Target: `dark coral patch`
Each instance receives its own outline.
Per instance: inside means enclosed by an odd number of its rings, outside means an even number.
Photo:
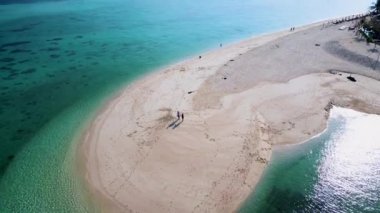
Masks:
[[[17,133],[22,133],[26,131],[23,129],[19,129],[18,128]]]
[[[32,101],[30,103],[29,101],[26,105],[30,106],[34,106],[38,103],[36,101]],[[26,114],[31,114],[29,112]]]
[[[12,47],[22,45],[30,44],[32,42],[28,41],[20,41],[18,42],[14,42],[2,44],[0,47],[0,49],[7,47]]]
[[[12,58],[6,57],[7,58],[2,58],[1,57],[0,62],[11,62],[15,60],[16,59]]]
[[[27,31],[32,29],[33,28],[29,27],[25,26],[27,27],[16,28],[8,31],[11,32],[22,32]]]
[[[7,76],[9,77],[4,77],[1,79],[8,81],[15,79],[12,77]]]
[[[29,69],[28,69],[24,71],[21,72],[21,74],[29,74],[37,71],[36,70],[35,68],[31,68]]]
[[[53,54],[49,56],[52,58],[59,58],[60,56],[61,55]]]
[[[9,52],[13,54],[18,53],[26,53],[31,52],[31,50],[21,49],[16,49]]]
[[[13,69],[9,67],[3,66],[4,67],[0,67],[0,70],[10,71],[14,70]]]
[[[20,74],[16,73],[12,73],[8,75],[8,78],[13,78],[18,76]]]
[[[58,51],[61,49],[57,47],[51,47],[47,48],[41,49],[41,51],[45,51],[50,52]]]
[[[47,41],[60,41],[64,39],[62,38],[52,38],[54,39],[46,40]]]
[[[21,64],[31,61],[29,60],[22,60],[17,62],[19,63],[20,64]]]

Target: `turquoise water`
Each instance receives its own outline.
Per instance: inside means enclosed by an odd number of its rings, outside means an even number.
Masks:
[[[366,11],[370,1],[341,0],[329,1],[303,1],[291,0],[277,1],[243,0],[239,1],[225,0],[212,0],[208,1],[190,0],[175,1],[171,0],[70,0],[66,1],[0,0],[0,179],[0,211],[70,211],[93,210],[79,179],[75,177],[74,155],[75,145],[80,133],[96,110],[121,87],[141,76],[153,70],[209,49],[213,49],[221,43],[227,43],[258,34],[270,32],[327,18]],[[34,2],[26,4],[16,3]]]
[[[378,137],[378,131],[380,127],[380,116],[366,114],[343,108],[334,108],[326,131],[306,143],[275,149],[270,163],[253,194],[246,202],[240,212],[380,212],[380,141]]]

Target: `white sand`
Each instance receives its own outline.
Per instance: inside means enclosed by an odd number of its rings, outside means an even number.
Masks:
[[[227,212],[235,211],[253,190],[270,158],[273,144],[299,143],[322,131],[325,127],[330,103],[367,112],[380,113],[380,87],[378,81],[380,74],[364,64],[350,62],[346,55],[341,56],[332,54],[336,49],[331,50],[329,41],[338,40],[343,48],[376,59],[376,55],[367,54],[370,47],[353,39],[353,33],[338,30],[339,26],[333,26],[322,30],[319,24],[297,29],[293,32],[282,32],[255,38],[210,52],[199,58],[191,59],[141,79],[122,91],[119,96],[110,101],[94,120],[87,131],[81,148],[84,155],[87,169],[85,178],[104,211],[109,212]],[[175,128],[167,127],[175,120],[177,109],[185,113],[185,121]],[[329,69],[353,72],[357,82],[348,81],[346,73],[328,74]]]

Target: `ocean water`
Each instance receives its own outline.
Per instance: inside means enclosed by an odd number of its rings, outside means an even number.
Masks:
[[[75,148],[81,132],[91,118],[107,99],[122,87],[145,74],[164,66],[210,49],[217,48],[220,43],[228,43],[259,34],[271,32],[328,18],[365,12],[370,4],[371,0],[311,0],[307,1],[291,0],[278,1],[272,0],[211,0],[206,2],[198,0],[57,0],[0,0],[0,212],[83,211],[95,211],[94,205],[89,198],[83,185],[75,173]]]
[[[241,208],[240,212],[344,212],[380,212],[380,140],[377,133],[380,128],[380,116],[367,114],[343,108],[333,107],[327,130],[305,143],[275,149],[272,159],[254,192]]]

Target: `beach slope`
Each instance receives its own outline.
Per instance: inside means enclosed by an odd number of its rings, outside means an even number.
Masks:
[[[107,104],[93,121],[84,135],[80,153],[86,169],[85,177],[90,189],[105,211],[110,212],[228,212],[235,211],[253,190],[270,158],[273,145],[280,144],[300,143],[324,130],[332,104],[365,112],[380,114],[380,102],[379,69],[375,63],[379,54],[373,48],[354,36],[353,32],[338,30],[340,25],[324,27],[319,23],[299,28],[291,32],[285,31],[258,37],[218,49],[174,65],[145,77],[129,86]],[[177,111],[184,113],[184,120],[177,119]],[[347,79],[351,72],[356,82]]]

